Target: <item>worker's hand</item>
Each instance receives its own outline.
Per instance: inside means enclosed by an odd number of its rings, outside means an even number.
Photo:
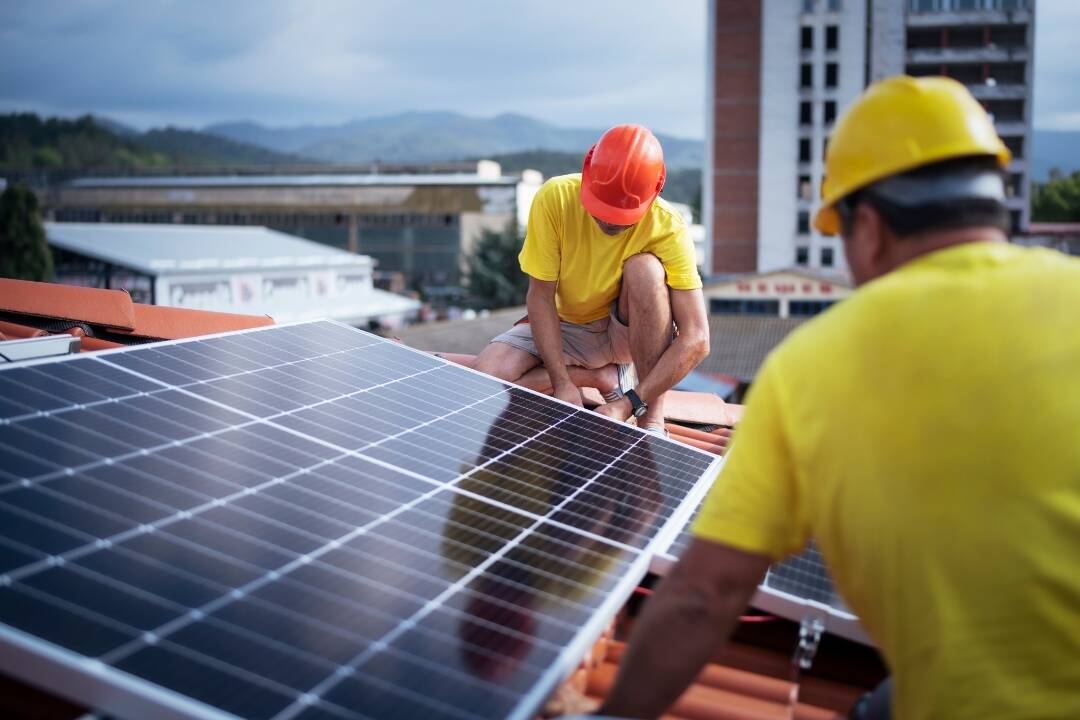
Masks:
[[[584,407],[583,398],[580,389],[570,381],[566,380],[555,385],[554,390],[554,396],[563,401],[580,407]]]
[[[623,397],[614,402],[601,405],[595,408],[595,412],[620,422],[626,421],[630,416],[632,412],[632,406],[628,398]]]
[[[565,683],[556,692],[543,708],[541,718],[552,718],[567,715],[581,716],[594,713],[599,708],[599,702],[588,697],[572,687],[569,683]]]

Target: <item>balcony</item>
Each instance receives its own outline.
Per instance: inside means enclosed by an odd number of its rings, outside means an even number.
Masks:
[[[906,63],[911,64],[934,64],[1015,62],[1027,62],[1029,57],[1029,51],[1027,47],[1002,47],[990,45],[988,46],[964,48],[927,48],[909,49],[906,53]]]
[[[1022,100],[1027,97],[1028,89],[1026,85],[1006,84],[989,85],[982,83],[975,84],[966,84],[968,89],[974,97],[980,100]]]
[[[949,11],[909,12],[906,18],[908,28],[930,28],[942,26],[969,25],[999,25],[1030,24],[1033,20],[1033,13],[1028,10],[1005,11],[999,10],[975,10],[971,11]]]

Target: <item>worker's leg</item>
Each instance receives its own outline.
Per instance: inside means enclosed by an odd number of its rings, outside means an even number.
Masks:
[[[502,336],[517,344],[511,344],[498,340],[492,342],[482,351],[473,364],[474,369],[507,381],[541,392],[550,393],[553,389],[548,371],[539,365],[540,361],[531,351],[521,348],[532,340],[525,337],[528,326],[518,326],[512,331]],[[595,387],[601,394],[611,392],[618,384],[618,372],[616,366],[610,365],[594,369],[571,365],[567,369],[571,380],[577,387]]]
[[[666,274],[662,264],[656,256],[646,253],[633,256],[627,260],[623,267],[623,276],[617,312],[617,320],[628,329],[629,349],[639,378],[646,378],[672,341],[672,317],[669,292],[666,283]],[[663,396],[649,402],[649,411],[638,420],[639,427],[656,426],[663,427],[664,419]]]
[[[539,359],[529,352],[518,347],[503,342],[491,341],[474,361],[473,368],[479,371],[510,382],[516,382],[529,371],[539,364]]]
[[[585,368],[570,364],[567,368],[571,380],[578,388],[589,387],[597,389],[601,394],[609,393],[618,386],[618,368],[614,365],[608,365],[595,369]],[[536,367],[526,373],[516,382],[524,387],[550,394],[554,390],[547,370],[542,367]]]

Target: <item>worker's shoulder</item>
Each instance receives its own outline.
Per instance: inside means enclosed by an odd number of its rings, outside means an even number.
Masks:
[[[684,215],[670,203],[661,197],[657,197],[650,209],[650,214],[657,223],[665,227],[673,229],[686,227],[687,223]]]
[[[575,173],[551,177],[542,184],[537,193],[536,198],[542,202],[551,202],[558,203],[567,202],[573,199],[579,198],[581,183],[581,173]]]

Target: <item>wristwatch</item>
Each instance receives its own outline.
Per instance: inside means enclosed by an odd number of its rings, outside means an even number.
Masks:
[[[638,419],[648,411],[648,404],[643,400],[640,397],[635,390],[631,389],[625,392],[625,397],[630,401],[632,408],[632,415]]]

